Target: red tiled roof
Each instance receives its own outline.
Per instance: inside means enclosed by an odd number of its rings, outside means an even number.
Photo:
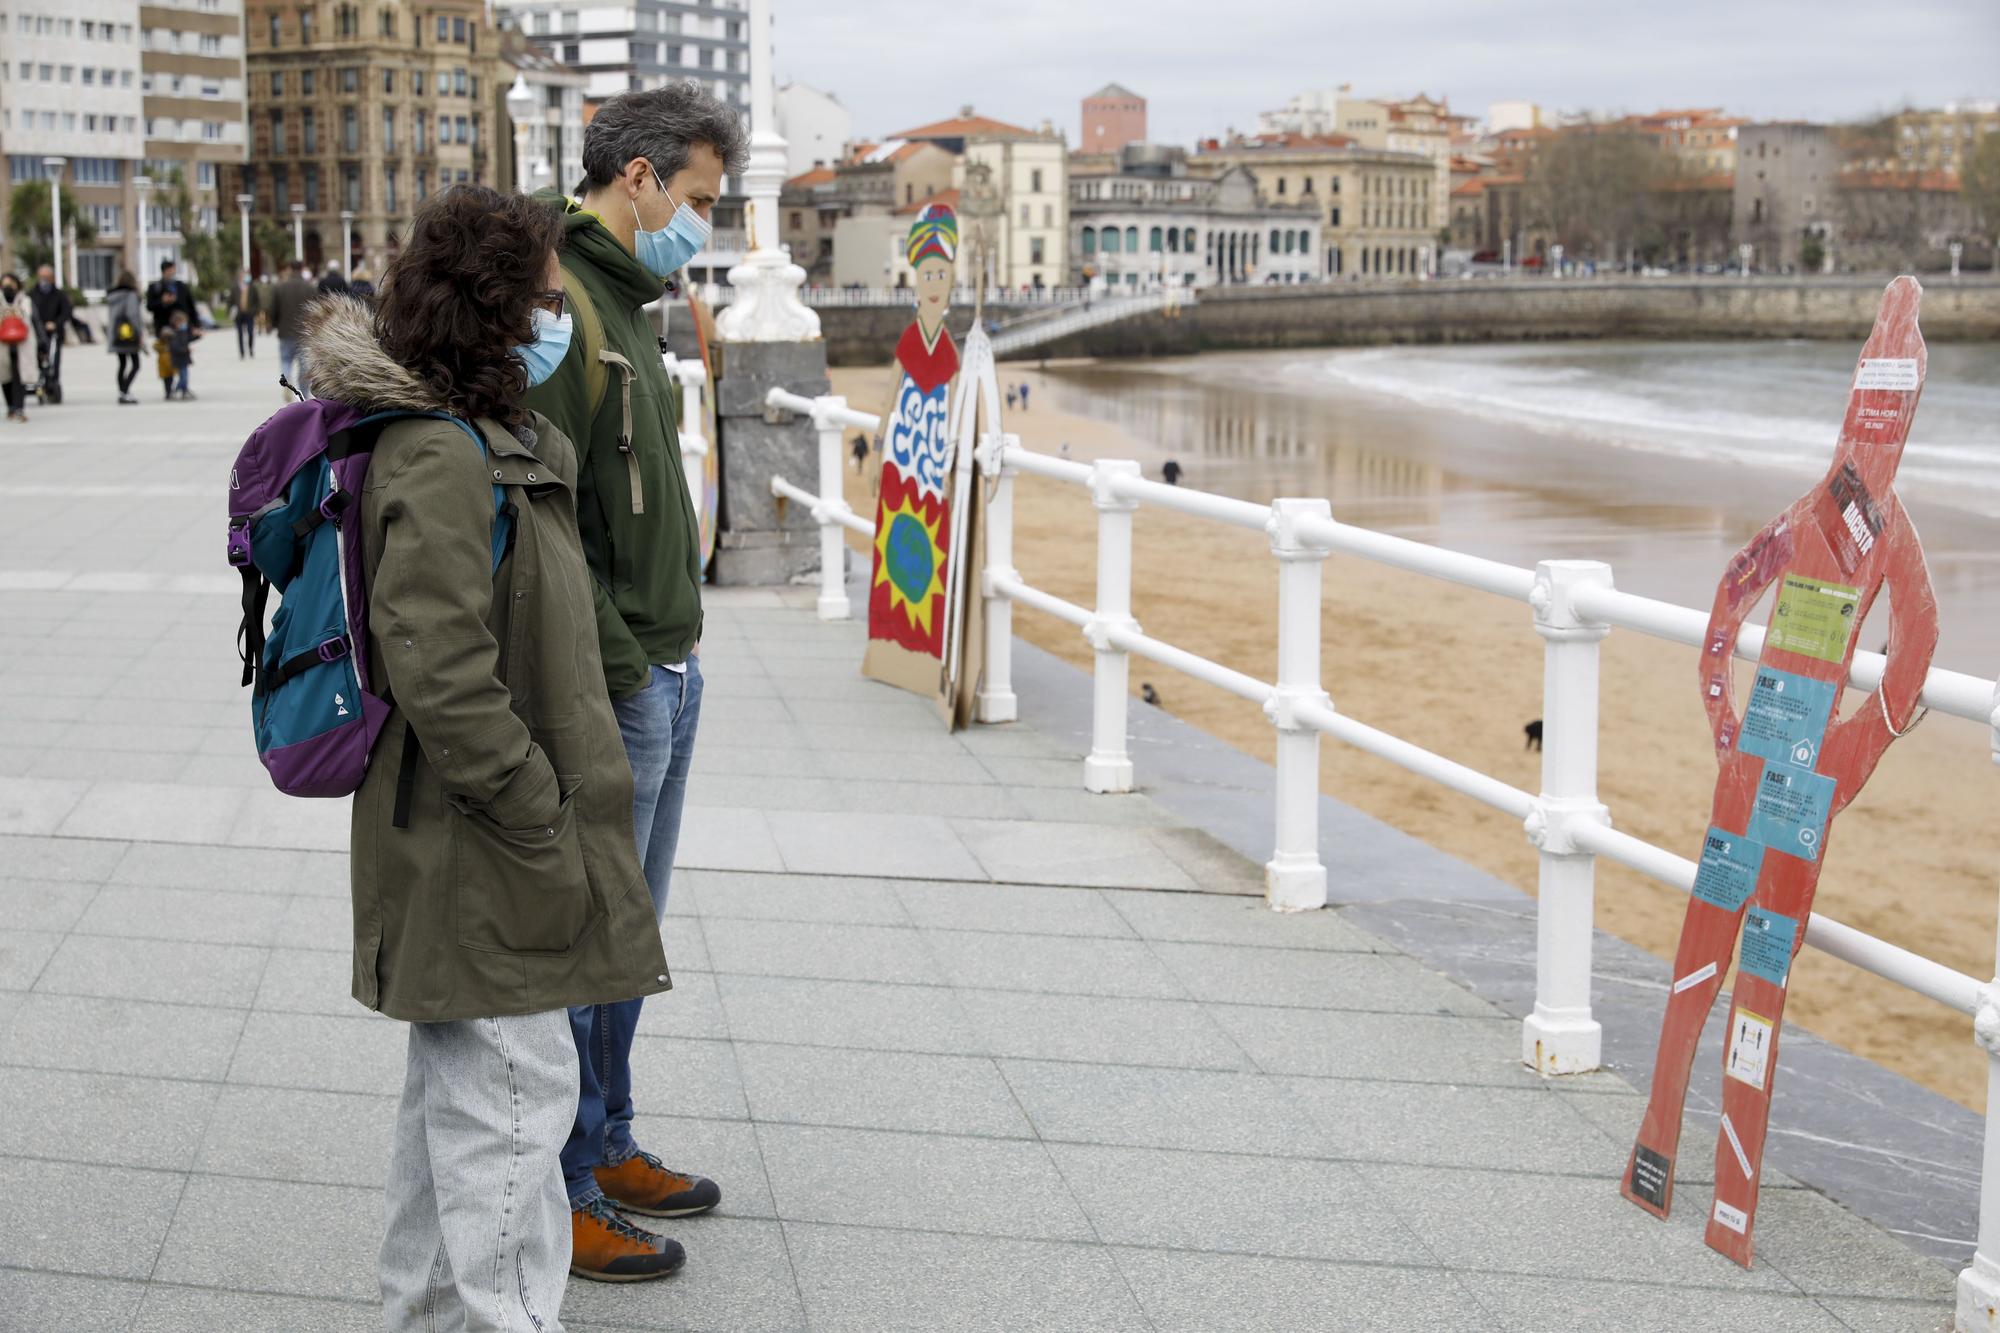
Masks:
[[[809,189],[819,185],[832,183],[836,178],[836,174],[832,168],[821,165],[784,182],[784,188],[788,190],[798,190]]]
[[[982,116],[955,117],[895,133],[889,138],[918,139],[964,138],[992,135],[1030,136],[1032,132],[1024,128]]]
[[[1470,196],[1483,194],[1486,182],[1482,179],[1476,178],[1463,182],[1452,188],[1451,195],[1455,197],[1460,196]]]
[[[1665,191],[1680,192],[1731,191],[1734,185],[1734,176],[1730,173],[1716,173],[1695,177],[1675,177],[1662,182],[1657,188]]]

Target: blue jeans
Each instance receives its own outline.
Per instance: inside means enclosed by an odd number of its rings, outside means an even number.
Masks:
[[[306,368],[303,362],[298,356],[299,349],[298,340],[280,337],[278,341],[281,376],[285,378],[303,394],[309,394],[304,378]],[[294,375],[295,362],[299,373]]]
[[[639,694],[612,702],[634,777],[634,821],[637,849],[658,920],[664,915],[700,709],[702,682],[698,657],[689,657],[684,674],[654,665],[650,682]],[[568,1010],[580,1067],[580,1093],[575,1123],[560,1157],[571,1206],[587,1203],[601,1193],[592,1172],[599,1165],[615,1166],[637,1154],[630,1127],[633,1115],[630,1055],[644,998]]]

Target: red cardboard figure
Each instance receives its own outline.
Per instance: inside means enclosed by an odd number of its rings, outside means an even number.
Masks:
[[[1716,1152],[1716,1187],[1705,1238],[1712,1248],[1749,1267],[1760,1172],[1790,965],[1804,937],[1832,818],[1855,797],[1891,741],[1911,728],[1938,635],[1935,601],[1918,538],[1892,486],[1923,382],[1927,353],[1916,321],[1922,289],[1912,277],[1890,283],[1858,365],[1832,466],[1823,481],[1760,532],[1732,561],[1716,594],[1699,662],[1699,679],[1721,770],[1700,865],[1678,948],[1648,1106],[1621,1189],[1625,1197],[1664,1218],[1671,1208],[1675,1159],[1690,1072],[1703,1026],[1740,942],[1739,966],[1724,1044],[1723,1111]],[[1878,593],[1891,596],[1886,670],[1879,688],[1843,719],[1837,709],[1860,627]],[[1778,594],[1747,706],[1739,717],[1731,685],[1732,657],[1740,628],[1763,591],[1775,584]]]

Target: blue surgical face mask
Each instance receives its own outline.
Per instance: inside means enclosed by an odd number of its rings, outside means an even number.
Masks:
[[[537,337],[533,342],[516,347],[515,354],[527,368],[530,387],[541,384],[550,378],[564,359],[571,343],[572,331],[572,317],[566,313],[558,317],[543,307],[535,307],[531,312],[531,321]]]
[[[635,222],[634,257],[655,276],[664,280],[679,270],[708,243],[712,226],[684,202],[679,203],[668,224],[657,231],[645,231],[633,200]],[[674,202],[661,183],[660,188],[670,203]]]

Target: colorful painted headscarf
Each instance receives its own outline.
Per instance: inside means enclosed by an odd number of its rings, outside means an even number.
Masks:
[[[922,210],[909,231],[907,245],[908,261],[913,268],[928,256],[938,256],[948,263],[954,262],[958,239],[958,226],[955,213],[948,205],[932,204]]]

